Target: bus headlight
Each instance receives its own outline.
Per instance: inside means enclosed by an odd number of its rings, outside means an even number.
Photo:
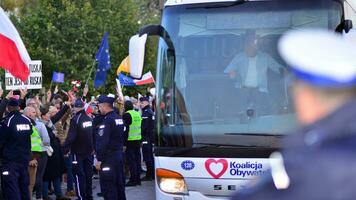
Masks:
[[[188,194],[187,186],[182,175],[176,172],[164,169],[156,169],[157,182],[159,187],[163,192],[175,194]]]

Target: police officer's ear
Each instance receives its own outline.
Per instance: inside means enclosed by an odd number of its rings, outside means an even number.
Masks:
[[[315,90],[309,86],[297,80],[293,86],[294,105],[295,103],[296,114],[298,119],[301,124],[306,125],[312,123],[319,118],[324,112],[322,108],[321,104],[318,98],[317,98]]]

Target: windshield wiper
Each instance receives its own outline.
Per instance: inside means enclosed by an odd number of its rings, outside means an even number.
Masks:
[[[199,143],[193,143],[200,146],[192,147],[188,148],[171,150],[166,152],[167,155],[170,156],[175,156],[185,154],[199,149],[212,148],[223,148],[221,147],[230,148],[259,148],[262,146],[248,145],[227,145],[217,144]]]
[[[200,8],[207,9],[222,8],[226,8],[235,6],[243,4],[247,2],[247,0],[239,0],[235,1],[231,3],[227,3],[211,5],[198,6],[190,7],[185,8],[187,9],[202,9]]]
[[[175,156],[191,152],[198,149],[202,149],[207,147],[209,146],[200,146],[198,147],[194,147],[186,148],[171,150],[167,151],[166,154],[170,156]]]
[[[221,144],[205,143],[196,143],[194,144],[205,145],[205,147],[210,147],[219,148],[223,147],[227,148],[225,147],[240,148],[247,148],[256,147],[260,147],[262,146],[250,145],[234,144]]]
[[[283,137],[283,135],[281,134],[276,134],[260,133],[224,133],[224,135],[229,135],[244,136],[272,136],[279,137]]]

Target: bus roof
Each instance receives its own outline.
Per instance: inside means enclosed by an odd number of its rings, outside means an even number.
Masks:
[[[237,0],[167,0],[165,4],[165,6],[172,6],[176,5],[191,4],[206,3],[223,2],[232,2]]]
[[[355,12],[356,10],[356,1],[354,0],[346,0],[346,1],[351,7]]]
[[[206,3],[223,2],[229,2],[240,1],[238,0],[167,0],[165,4],[165,6],[171,6],[178,5],[191,4]],[[355,11],[356,8],[356,0],[345,0]],[[257,1],[255,0],[248,0],[251,1]]]

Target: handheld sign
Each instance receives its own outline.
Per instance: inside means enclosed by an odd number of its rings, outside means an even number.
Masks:
[[[13,76],[7,71],[5,73],[5,89],[8,90],[14,90],[27,88],[28,89],[42,89],[42,61],[40,60],[34,60],[29,63],[29,66],[30,74],[26,82],[21,81],[20,79]]]

